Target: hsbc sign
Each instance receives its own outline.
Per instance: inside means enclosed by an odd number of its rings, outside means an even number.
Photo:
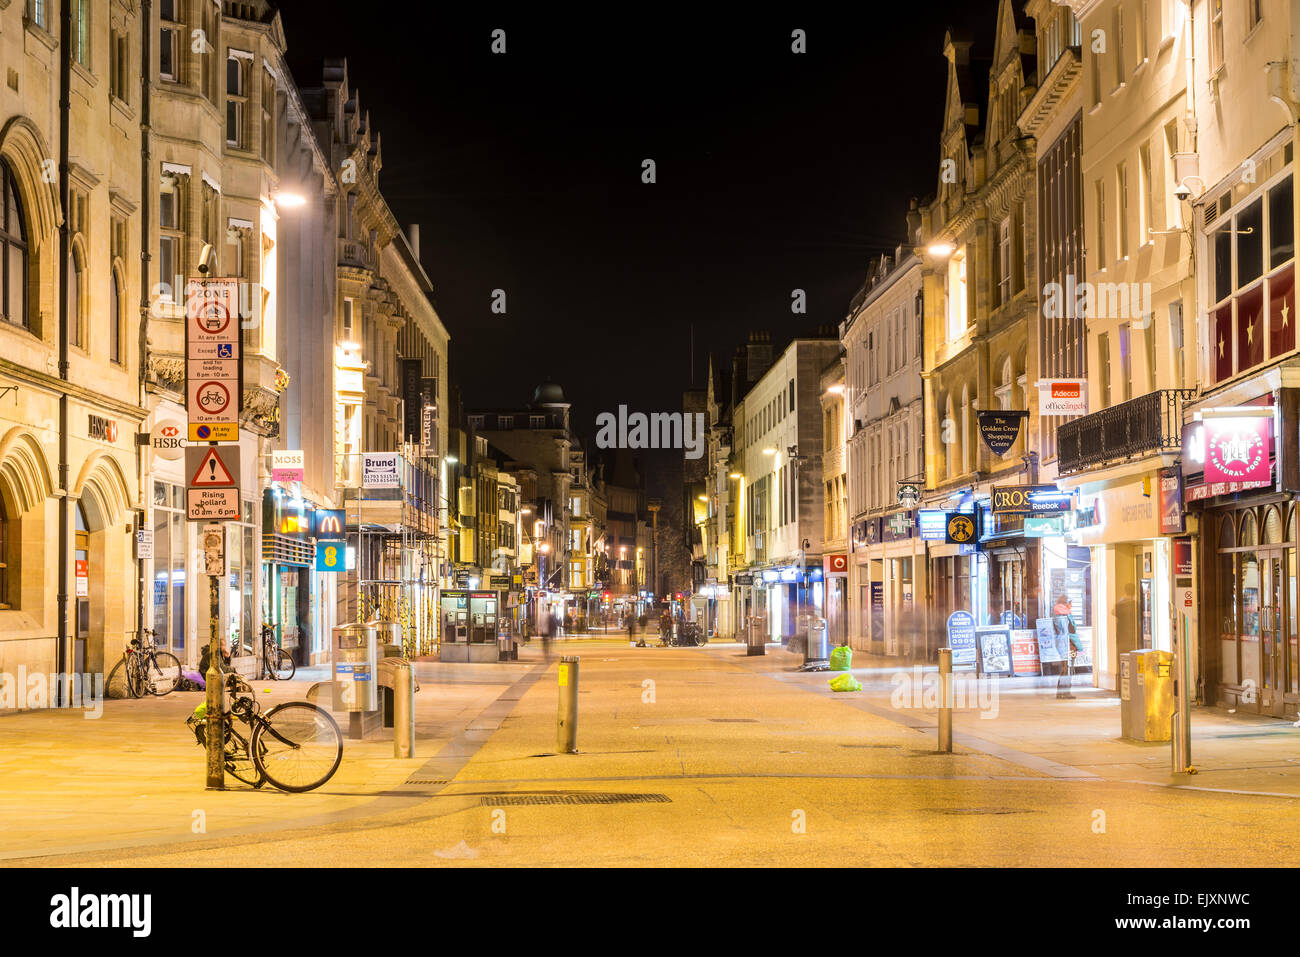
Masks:
[[[180,459],[184,455],[186,440],[183,426],[179,421],[168,419],[161,419],[154,426],[150,433],[150,446],[157,457],[168,460]]]

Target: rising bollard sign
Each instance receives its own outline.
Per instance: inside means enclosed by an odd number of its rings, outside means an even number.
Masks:
[[[975,618],[967,611],[955,611],[949,617],[947,623],[948,646],[953,652],[952,664],[954,668],[963,667],[975,668],[977,661]]]

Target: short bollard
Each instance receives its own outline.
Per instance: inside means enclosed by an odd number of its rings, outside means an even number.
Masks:
[[[952,753],[952,707],[953,703],[952,684],[952,649],[939,649],[940,703],[938,714],[938,752]]]
[[[414,669],[410,663],[403,663],[393,666],[393,692],[394,752],[395,758],[405,759],[414,757],[415,726],[413,700],[415,682]]]
[[[578,702],[579,656],[563,656],[558,666],[558,682],[557,749],[558,753],[577,753],[576,745]]]

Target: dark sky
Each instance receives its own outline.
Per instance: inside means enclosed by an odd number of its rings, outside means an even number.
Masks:
[[[995,31],[996,1],[858,4],[859,13],[824,15],[803,5],[717,14],[699,5],[669,10],[657,4],[605,6],[603,14],[485,13],[476,5],[409,4],[428,19],[405,21],[348,0],[285,0],[281,6],[293,72],[300,85],[312,85],[324,56],[347,56],[350,79],[383,142],[382,191],[401,222],[421,225],[423,263],[434,285],[437,308],[453,340],[452,374],[470,406],[522,403],[545,376],[566,388],[580,433],[594,435],[594,416],[622,404],[646,412],[678,409],[691,375],[690,340],[695,326],[695,375],[702,386],[705,350],[729,355],[750,329],[769,330],[775,340],[842,320],[871,258],[901,240],[908,199],[934,191],[945,78],[942,42],[947,27],[967,33],[987,55]],[[808,315],[791,315],[791,290],[807,290]],[[506,290],[507,315],[490,312],[492,289]],[[657,184],[641,183],[641,163],[648,157],[657,164]],[[806,30],[808,53],[791,53],[791,30]],[[506,30],[506,55],[489,52],[494,28]]]

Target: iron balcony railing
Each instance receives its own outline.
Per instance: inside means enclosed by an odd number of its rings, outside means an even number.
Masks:
[[[1160,390],[1061,424],[1057,429],[1059,474],[1066,474],[1104,463],[1119,462],[1149,454],[1176,451],[1180,448],[1185,406],[1195,396],[1195,389]]]

